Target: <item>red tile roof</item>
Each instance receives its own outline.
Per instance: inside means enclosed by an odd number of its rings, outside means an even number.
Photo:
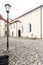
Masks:
[[[0,15],[0,20],[4,20],[6,23],[6,18],[5,20],[1,14]]]

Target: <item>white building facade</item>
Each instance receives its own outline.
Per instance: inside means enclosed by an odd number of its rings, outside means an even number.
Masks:
[[[36,38],[34,37],[39,38],[43,38],[43,5],[40,6],[36,8],[31,11],[28,12],[17,18],[13,20],[11,24],[10,25],[10,29],[9,27],[10,32],[10,36],[19,37],[23,37]],[[13,23],[13,21],[14,21],[14,22]]]
[[[4,26],[5,22],[1,20],[0,21],[0,36],[5,36],[5,31],[4,33],[5,28],[5,24]]]
[[[14,37],[22,37],[35,38],[43,38],[43,5],[42,5],[38,7],[20,16],[13,20],[10,20],[9,25],[9,36]],[[0,36],[6,36],[7,32],[7,21],[6,23],[4,18],[0,16]]]
[[[2,16],[0,13],[0,37],[5,36],[5,21],[6,21]]]

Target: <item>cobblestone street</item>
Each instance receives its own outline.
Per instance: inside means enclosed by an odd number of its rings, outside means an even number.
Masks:
[[[40,39],[32,40],[34,39],[22,38],[9,38],[9,65],[43,65],[43,38],[42,40]],[[0,38],[0,52],[1,50],[0,56],[2,54],[2,50],[6,50],[6,38]]]

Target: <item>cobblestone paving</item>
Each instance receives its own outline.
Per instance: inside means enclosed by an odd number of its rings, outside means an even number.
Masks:
[[[12,55],[14,56],[12,60],[13,62],[12,63],[16,65],[42,65],[43,63],[43,52],[39,50],[39,49],[34,47],[34,45],[30,46],[32,45],[28,46],[30,47],[24,46],[25,47],[21,46],[16,47],[15,52],[16,53]]]
[[[9,46],[10,44],[9,57],[9,65],[43,65],[43,40],[33,40],[29,39],[31,40],[27,39],[22,39],[18,38],[20,39],[16,38],[18,39],[12,39],[12,42],[10,38],[10,42]],[[2,53],[2,52],[1,51],[1,53]]]

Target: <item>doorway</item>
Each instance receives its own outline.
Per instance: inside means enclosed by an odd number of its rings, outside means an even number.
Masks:
[[[21,37],[21,30],[18,30],[18,37]]]
[[[7,31],[5,31],[5,36],[7,36]]]
[[[12,36],[13,38],[14,34],[12,31]]]

